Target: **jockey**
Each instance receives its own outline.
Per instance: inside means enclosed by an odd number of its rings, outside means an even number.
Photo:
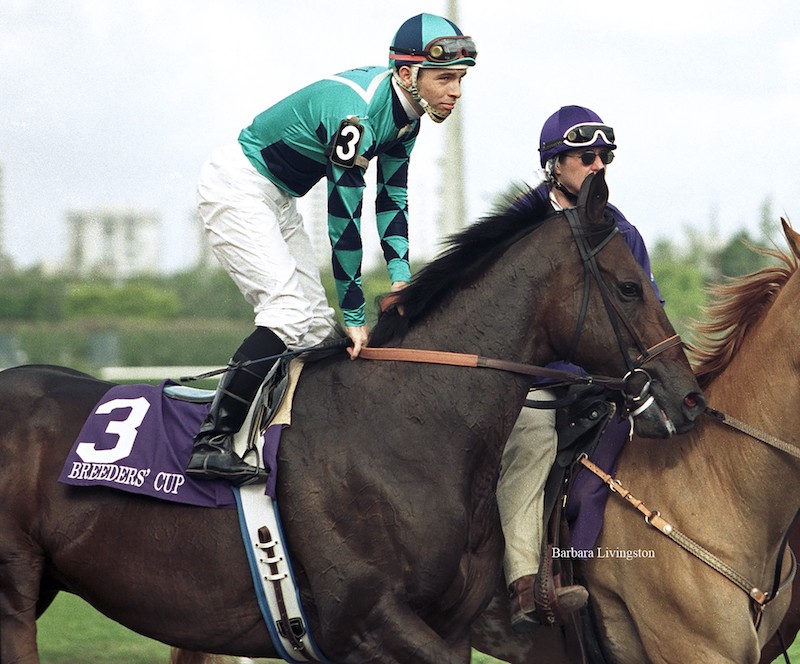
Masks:
[[[535,600],[534,583],[539,569],[542,539],[545,482],[556,458],[557,440],[554,409],[523,408],[504,449],[497,490],[497,497],[503,531],[506,543],[504,569],[511,600],[512,627],[519,632],[529,632],[538,623]],[[565,106],[549,117],[543,125],[539,142],[540,162],[546,178],[534,192],[556,211],[574,207],[582,184],[587,175],[605,169],[613,160],[616,147],[614,130],[590,109],[579,106]],[[638,231],[615,206],[607,203],[606,211],[613,216],[621,233],[637,261],[648,275],[657,295],[661,297],[652,275],[648,252]],[[585,606],[588,598],[587,591],[580,585],[561,587],[557,592],[561,616]],[[557,397],[552,390],[536,389],[529,397],[536,400],[553,400]],[[551,366],[580,373],[580,367],[558,361]]]
[[[393,290],[401,288],[409,279],[407,181],[409,158],[424,114],[441,123],[450,115],[461,95],[461,81],[477,56],[474,42],[447,18],[422,13],[402,23],[389,49],[389,67],[362,67],[333,75],[303,88],[262,112],[239,135],[238,140],[216,151],[203,168],[198,187],[198,211],[213,251],[255,311],[255,331],[241,343],[221,381],[210,411],[196,437],[186,473],[199,479],[225,478],[238,485],[266,479],[267,473],[244,462],[232,451],[232,438],[242,425],[257,390],[277,357],[288,348],[304,348],[341,335],[334,310],[328,305],[310,240],[296,207],[296,198],[305,195],[323,176],[327,181],[329,235],[332,247],[332,268],[346,335],[352,340],[351,357],[356,357],[368,339],[361,276],[362,248],[360,222],[365,172],[371,159],[377,157],[377,227]]]

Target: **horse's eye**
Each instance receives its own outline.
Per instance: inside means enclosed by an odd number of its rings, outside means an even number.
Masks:
[[[619,285],[619,291],[622,297],[628,299],[632,299],[637,298],[641,296],[641,292],[639,284],[635,282],[624,282]]]

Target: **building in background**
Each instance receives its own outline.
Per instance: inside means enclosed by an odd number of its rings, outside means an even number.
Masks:
[[[160,215],[156,212],[133,209],[94,208],[69,211],[66,216],[68,228],[69,247],[65,272],[77,277],[100,276],[120,281],[141,275],[153,275],[161,272],[161,260]]]

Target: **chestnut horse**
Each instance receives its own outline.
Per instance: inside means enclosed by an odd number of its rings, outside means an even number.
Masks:
[[[531,376],[504,370],[369,360],[352,361],[342,353],[306,365],[295,393],[292,426],[286,429],[278,460],[278,504],[301,595],[316,643],[330,660],[343,663],[462,664],[470,659],[469,626],[493,593],[503,549],[493,487],[502,448],[526,397]],[[5,664],[38,663],[35,619],[62,589],[80,596],[105,615],[146,636],[179,648],[238,656],[275,657],[275,650],[259,609],[235,511],[179,505],[103,488],[65,486],[57,482],[64,460],[85,419],[111,385],[67,368],[25,365],[0,372],[0,659]],[[645,364],[657,404],[635,420],[641,434],[661,437],[688,430],[704,405],[702,394],[680,345],[660,343],[675,334],[648,281],[613,224],[603,216],[608,192],[602,175],[586,178],[578,210],[551,216],[529,191],[504,210],[464,230],[445,254],[422,270],[376,326],[374,338],[409,348],[443,350],[540,366],[566,353],[577,327],[583,327],[575,359],[594,372],[615,378]]]
[[[752,599],[731,581],[646,524],[637,509],[609,495],[598,550],[652,551],[654,557],[637,559],[597,558],[580,563],[601,640],[603,661],[616,664],[670,663],[753,664],[785,615],[792,588],[785,588],[765,610],[757,630]],[[800,507],[800,459],[723,424],[716,417],[702,417],[693,430],[664,444],[635,437],[623,450],[615,476],[630,493],[763,591],[771,592],[784,538]],[[800,235],[782,222],[791,254],[763,249],[780,263],[714,288],[707,322],[697,326],[698,340],[693,360],[710,406],[800,449],[800,271]],[[557,629],[540,628],[532,635],[516,635],[510,630],[505,596],[501,589],[473,628],[473,646],[511,664],[559,664],[569,661]],[[779,652],[774,639],[765,650],[764,662],[768,664]],[[789,643],[797,630],[796,608],[787,635]],[[789,556],[782,557],[782,575],[789,574]]]

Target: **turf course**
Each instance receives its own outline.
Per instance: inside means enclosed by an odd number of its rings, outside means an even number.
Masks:
[[[60,593],[56,600],[38,622],[38,641],[42,664],[167,664],[169,657],[169,647],[140,635],[101,615],[81,599],[66,593]],[[471,664],[490,664],[498,661],[475,652]],[[800,662],[800,638],[790,649],[791,662]],[[784,664],[781,657],[773,664]]]

